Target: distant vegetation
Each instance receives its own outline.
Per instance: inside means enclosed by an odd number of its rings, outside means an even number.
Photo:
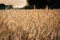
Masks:
[[[6,5],[6,7],[4,8],[9,9],[13,9],[13,6],[11,5]]]
[[[47,3],[47,1],[45,0],[27,0],[28,4],[31,6],[35,6],[36,9],[45,8]]]
[[[53,9],[60,9],[60,0],[49,0],[47,5],[49,5],[47,6],[51,9],[55,8]]]
[[[25,0],[27,1],[27,5],[22,8],[18,8],[21,9],[45,9],[47,5],[49,9],[60,9],[60,0]],[[8,5],[0,4],[0,9],[13,9],[13,6],[12,5]]]
[[[49,9],[60,9],[60,0],[27,0],[28,5],[24,7],[27,9],[30,8],[28,9],[33,9],[35,6],[35,9],[45,9],[47,5]]]
[[[4,4],[0,4],[0,9],[5,9],[5,5]]]
[[[14,7],[11,5],[0,4],[0,9],[12,9]]]

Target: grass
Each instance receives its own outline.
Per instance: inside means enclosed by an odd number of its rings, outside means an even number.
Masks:
[[[58,33],[58,29],[60,29],[59,26],[60,28],[60,17],[59,19],[60,15],[60,11],[58,10],[0,10],[0,26],[1,24],[0,29],[0,40],[59,40],[60,38],[59,34],[60,36],[59,32],[60,34],[60,30]]]

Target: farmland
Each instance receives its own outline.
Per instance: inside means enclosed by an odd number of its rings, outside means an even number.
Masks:
[[[16,9],[18,10],[11,9],[9,10],[0,10],[0,40],[60,40],[60,10],[58,9],[57,11],[56,9],[54,10],[55,9],[51,10],[52,9],[46,10],[43,9],[39,10],[41,9],[37,10],[38,9],[34,10],[36,9],[32,10],[22,10]]]

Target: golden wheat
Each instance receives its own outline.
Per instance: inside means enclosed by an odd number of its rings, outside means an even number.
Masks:
[[[59,16],[60,18],[60,14],[59,10],[0,10],[0,26],[1,24],[0,29],[0,40],[59,40],[58,35],[59,34],[60,35],[58,31],[58,29],[60,26],[60,20]],[[59,37],[60,37],[60,36],[59,35]]]

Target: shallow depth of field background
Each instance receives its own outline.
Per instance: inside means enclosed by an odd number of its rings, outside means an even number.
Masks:
[[[39,10],[41,9],[37,10],[33,9],[34,10],[17,10],[11,9],[9,10],[0,10],[0,40],[60,40],[60,10],[45,10],[43,9]]]

